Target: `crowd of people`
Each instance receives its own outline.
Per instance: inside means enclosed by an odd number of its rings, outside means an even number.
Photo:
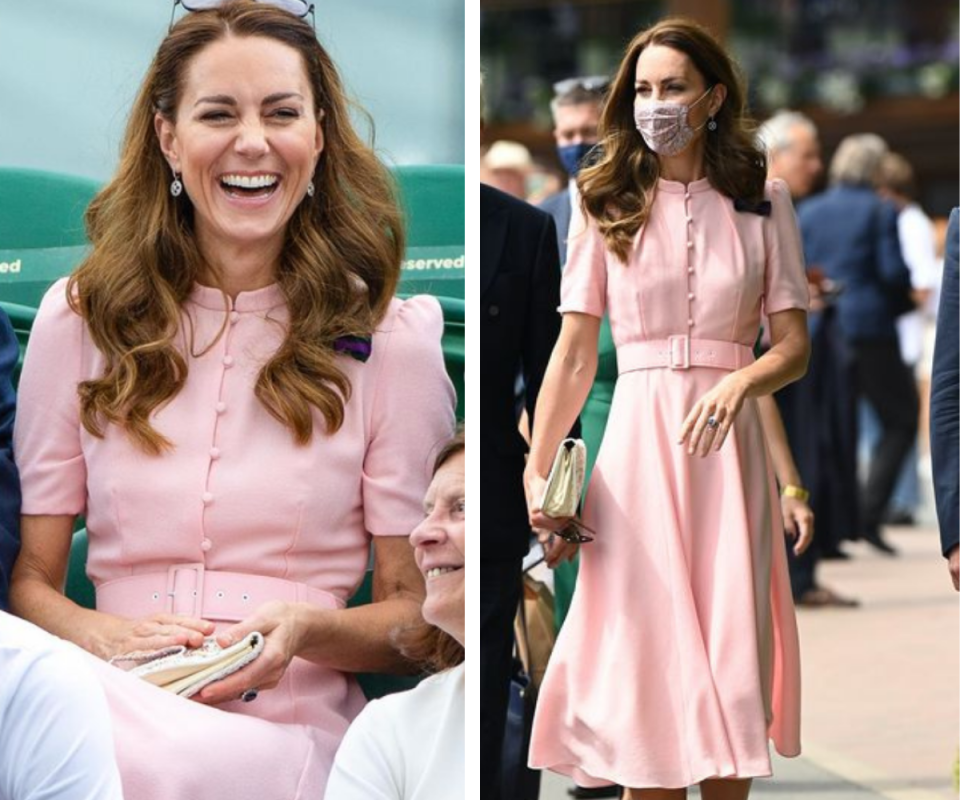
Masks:
[[[226,798],[431,800],[464,783],[464,696],[465,441],[455,430],[455,398],[441,350],[442,312],[434,297],[396,298],[406,231],[392,177],[372,149],[355,133],[339,72],[298,4],[230,0],[187,10],[161,42],[131,110],[117,171],[86,211],[91,252],[74,272],[48,289],[33,325],[15,400],[10,379],[19,351],[8,320],[0,315],[0,610],[0,652],[0,796],[6,798]],[[228,648],[256,631],[264,647],[252,662],[207,684],[189,699],[127,673],[117,664],[197,648]],[[81,515],[90,541],[85,569],[96,590],[96,608],[85,608],[63,591],[77,518]],[[360,673],[433,674],[412,690],[368,703],[355,676]],[[372,563],[372,603],[347,607]]]
[[[679,798],[693,783],[714,798],[746,798],[752,777],[770,775],[768,738],[784,756],[799,752],[799,652],[793,608],[856,608],[860,601],[818,581],[820,560],[853,557],[843,542],[860,539],[886,556],[898,555],[883,526],[914,523],[920,500],[920,451],[929,441],[942,549],[955,589],[957,585],[957,211],[950,217],[944,260],[936,227],[917,202],[917,183],[910,163],[873,132],[847,136],[825,164],[816,125],[802,113],[783,109],[753,127],[736,64],[707,30],[686,20],[669,18],[636,35],[611,76],[575,77],[556,82],[550,108],[561,179],[517,142],[488,142],[481,164],[481,203],[483,359],[504,371],[504,379],[485,391],[483,409],[498,408],[497,426],[483,425],[482,671],[482,797],[522,800],[537,796],[502,782],[518,763],[572,777],[575,797]],[[520,753],[502,747],[511,669],[511,625],[519,594],[520,566],[530,528],[538,535],[553,575],[558,636],[537,696],[531,732]],[[561,440],[578,434],[588,445],[587,488],[578,518],[551,519],[540,511],[544,485]],[[547,295],[563,316],[550,357],[517,361],[526,342],[513,335],[523,324],[539,355],[554,322],[526,318],[531,294]],[[510,437],[510,409],[531,441],[528,457],[515,446],[496,462],[485,457]],[[528,513],[500,504],[523,469]],[[507,320],[499,313],[504,289],[522,283],[524,291]],[[592,541],[579,544],[564,534],[572,523],[590,531]],[[919,430],[921,401],[930,397],[930,435]],[[543,268],[543,258],[554,259],[561,284]],[[552,223],[557,252],[542,242]],[[503,492],[489,495],[494,470]],[[512,332],[501,350],[504,324]],[[507,247],[498,228],[510,229]]]

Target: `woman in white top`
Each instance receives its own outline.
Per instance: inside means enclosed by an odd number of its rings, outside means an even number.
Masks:
[[[412,690],[371,702],[352,723],[338,751],[325,794],[326,800],[434,800],[463,797],[465,748],[464,731],[464,562],[465,544],[464,468],[465,460],[464,435],[462,431],[439,453],[424,504],[426,517],[410,536],[418,566],[426,579],[426,598],[421,612],[428,625],[405,635],[404,652],[437,672]]]

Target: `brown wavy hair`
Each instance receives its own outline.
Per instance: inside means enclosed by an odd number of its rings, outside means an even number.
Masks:
[[[313,435],[313,408],[321,411],[328,434],[340,429],[351,388],[332,343],[344,335],[371,336],[396,289],[404,245],[404,231],[393,178],[351,126],[348,101],[335,65],[308,23],[267,3],[234,0],[214,9],[189,13],[175,25],[160,46],[142,84],[128,122],[117,173],[90,205],[85,219],[93,251],[70,278],[68,293],[71,305],[84,318],[94,342],[107,359],[103,376],[79,384],[82,423],[91,434],[102,437],[104,423],[118,424],[146,452],[158,454],[172,445],[150,425],[150,414],[177,395],[187,378],[188,362],[176,343],[180,334],[182,305],[207,267],[196,244],[192,206],[185,193],[176,199],[169,194],[170,168],[161,151],[153,123],[157,112],[174,123],[190,62],[207,46],[228,36],[270,38],[300,52],[312,91],[314,108],[326,142],[313,176],[317,193],[300,204],[288,223],[277,278],[291,316],[285,340],[258,375],[255,394],[272,416],[291,429],[297,444],[307,444]]]
[[[396,643],[404,657],[429,672],[437,672],[457,666],[464,661],[465,654],[464,647],[452,636],[441,629],[427,623],[423,622],[401,631],[396,638]],[[454,437],[440,450],[434,464],[433,475],[448,461],[456,455],[465,453],[465,434],[462,425]]]
[[[636,64],[640,53],[649,45],[665,45],[686,54],[709,87],[721,84],[727,88],[726,98],[715,117],[718,128],[705,134],[705,171],[711,185],[727,196],[754,202],[762,201],[766,171],[766,157],[754,142],[752,123],[747,115],[745,85],[735,64],[707,29],[692,21],[681,18],[668,18],[640,33],[629,43],[603,109],[599,129],[601,146],[599,160],[581,171],[578,180],[583,210],[596,220],[606,245],[621,261],[626,262],[633,238],[647,218],[654,198],[660,167],[658,156],[648,148],[634,122],[634,104]]]

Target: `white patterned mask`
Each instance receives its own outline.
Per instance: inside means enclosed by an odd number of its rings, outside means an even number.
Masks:
[[[690,105],[667,101],[652,101],[634,109],[634,116],[636,126],[650,150],[662,155],[672,156],[682,152],[690,143],[696,132],[703,128],[703,125],[695,129],[690,126],[688,119],[689,111],[712,92],[712,87]]]

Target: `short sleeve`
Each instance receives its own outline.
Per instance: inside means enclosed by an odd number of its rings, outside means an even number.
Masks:
[[[81,446],[78,387],[82,372],[83,320],[67,305],[66,280],[60,280],[50,288],[43,299],[30,334],[18,391],[18,403],[14,434],[14,454],[20,474],[22,493],[22,513],[30,515],[58,515],[83,513],[86,501],[86,466]]]
[[[560,313],[579,312],[602,318],[604,314],[606,302],[606,246],[595,220],[585,214],[577,202],[570,224],[567,260],[562,276]]]
[[[404,800],[402,778],[398,774],[403,768],[402,753],[392,735],[392,721],[387,714],[380,713],[382,701],[372,701],[352,723],[338,749],[325,792],[326,800]]]
[[[363,477],[363,502],[366,530],[375,535],[409,535],[423,517],[422,503],[432,475],[433,462],[439,450],[454,434],[455,392],[445,369],[441,344],[444,317],[436,299],[428,296],[416,296],[403,302],[395,312],[391,309],[385,321],[386,328],[374,340],[374,356],[383,358],[375,389],[370,438],[364,460]]]
[[[781,180],[774,180],[767,183],[768,194],[772,207],[771,216],[765,220],[765,253],[766,257],[764,287],[764,313],[768,315],[790,309],[808,310],[809,294],[801,239],[793,206],[786,184]]]

